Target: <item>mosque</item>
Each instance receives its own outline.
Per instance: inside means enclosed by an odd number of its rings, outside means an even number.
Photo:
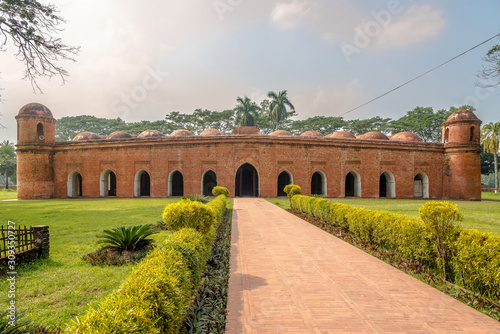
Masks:
[[[198,194],[210,195],[213,187],[217,185],[228,188],[231,196],[268,197],[284,196],[283,187],[291,182],[300,186],[303,194],[313,194],[336,198],[346,197],[411,199],[415,198],[481,200],[480,141],[480,121],[473,112],[466,110],[455,111],[443,125],[442,143],[426,143],[416,134],[404,132],[389,137],[379,132],[370,132],[356,137],[349,132],[339,131],[325,136],[315,131],[307,131],[296,137],[281,129],[265,136],[256,127],[238,127],[228,136],[215,129],[207,129],[199,135],[180,129],[168,135],[150,129],[136,136],[123,132],[115,132],[107,136],[89,132],[80,133],[71,141],[55,142],[55,119],[48,108],[34,102],[21,108],[17,116],[17,178],[18,199],[82,198],[116,197],[121,198],[146,197],[159,198]]]

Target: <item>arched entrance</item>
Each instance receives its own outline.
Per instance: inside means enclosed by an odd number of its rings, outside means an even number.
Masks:
[[[429,182],[428,178],[426,174],[421,172],[416,175],[414,179],[414,198],[429,198]]]
[[[345,197],[361,197],[361,178],[359,174],[355,171],[351,171],[346,175],[345,184]]]
[[[205,196],[213,196],[212,191],[215,186],[217,186],[217,178],[216,173],[211,170],[209,170],[204,173],[202,180],[202,194]]]
[[[150,195],[150,175],[145,170],[141,170],[136,174],[134,182],[134,196],[137,197],[149,197]]]
[[[382,198],[395,198],[395,180],[393,174],[387,171],[386,171],[380,175],[379,188],[379,197]]]
[[[170,174],[169,179],[169,196],[184,196],[183,181],[183,176],[181,172],[177,171],[174,171]]]
[[[284,171],[280,173],[278,177],[277,196],[287,196],[285,192],[284,191],[285,186],[289,185],[289,184],[293,183],[293,181],[291,175],[288,171]]]
[[[321,171],[317,171],[312,175],[311,182],[311,194],[314,195],[326,195],[326,176]]]
[[[81,197],[82,195],[82,178],[81,174],[75,171],[74,171],[69,174],[67,184],[67,196],[70,197]]]
[[[254,166],[248,163],[246,163],[239,167],[236,173],[235,180],[235,196],[240,197],[246,196],[251,197],[259,197],[259,180],[258,173]]]
[[[116,174],[112,171],[108,169],[101,174],[100,183],[101,181],[100,192],[100,196],[103,197],[112,197],[116,196],[117,192],[117,181]]]

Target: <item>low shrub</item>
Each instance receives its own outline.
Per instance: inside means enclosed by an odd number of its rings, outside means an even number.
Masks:
[[[219,186],[215,186],[212,190],[212,194],[215,196],[224,195],[224,196],[228,196],[229,194],[229,190],[227,188]]]
[[[202,195],[194,194],[190,194],[192,195],[187,195],[182,198],[184,199],[188,199],[188,200],[200,202],[205,204],[209,202],[210,201],[209,197]]]
[[[284,189],[283,189],[289,199],[289,200],[291,204],[291,199],[296,195],[300,195],[302,190],[300,186],[292,184],[285,186]]]
[[[459,210],[457,206],[449,202],[438,202],[434,201],[425,203],[419,210],[420,216],[422,220],[433,235],[433,239],[437,255],[439,259],[438,264],[441,270],[442,277],[452,282],[454,281],[453,269],[451,267],[451,259],[454,253],[453,246],[460,232],[459,228],[456,223],[463,220],[463,216],[458,212]]]
[[[118,266],[123,265],[129,263],[134,263],[139,261],[145,257],[153,248],[152,245],[133,251],[125,251],[121,252],[114,250],[106,248],[101,248],[94,252],[84,255],[81,259],[92,265],[105,266]]]
[[[472,290],[496,300],[500,299],[500,237],[482,231],[465,229],[460,232],[455,245],[456,253],[453,262],[454,267],[458,272],[463,285]]]
[[[169,229],[175,231],[185,228],[192,228],[204,234],[209,232],[216,218],[216,214],[211,207],[202,203],[185,199],[183,199],[177,202],[167,205],[164,209],[162,215],[165,222],[165,226]]]

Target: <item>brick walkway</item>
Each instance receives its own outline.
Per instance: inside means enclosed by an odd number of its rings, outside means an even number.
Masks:
[[[488,317],[317,228],[262,199],[236,198],[234,204],[231,261],[231,275],[229,285],[227,334],[255,333],[477,333],[500,333],[500,323]]]

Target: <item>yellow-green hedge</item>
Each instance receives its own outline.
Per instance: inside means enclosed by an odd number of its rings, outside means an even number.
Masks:
[[[103,333],[177,333],[191,307],[192,299],[198,288],[215,236],[215,232],[225,210],[226,196],[220,195],[202,208],[202,212],[211,212],[212,220],[217,219],[216,224],[211,224],[206,232],[199,231],[192,227],[200,227],[195,222],[183,220],[184,227],[177,225],[178,230],[169,236],[166,240],[143,259],[120,287],[107,296],[105,300],[95,308],[91,308],[83,317],[74,321],[65,332],[71,333],[94,334]],[[193,214],[191,219],[196,219],[202,215]]]
[[[179,201],[166,206],[163,211],[162,216],[165,222],[165,225],[168,229],[176,231],[182,228],[187,228],[185,227],[193,228],[205,234],[208,233],[216,218],[215,213],[211,207],[200,202],[187,199],[183,199]]]
[[[292,198],[291,204],[292,208],[311,215],[330,225],[342,228],[360,238],[383,247],[390,249],[408,261],[421,263],[434,267],[439,267],[438,255],[435,248],[435,237],[430,227],[425,225],[422,220],[404,215],[392,213],[385,211],[365,209],[310,196],[296,195]],[[458,229],[455,233],[459,235],[450,248],[454,250],[452,261],[454,269],[459,275],[463,285],[472,290],[494,298],[500,297],[500,237],[476,230]],[[448,217],[444,212],[443,219]],[[439,202],[434,205],[439,206]]]
[[[492,298],[500,299],[500,237],[484,232],[476,230],[462,230],[455,244],[457,252],[453,260],[453,265],[460,275],[465,285],[470,289],[479,292]]]

